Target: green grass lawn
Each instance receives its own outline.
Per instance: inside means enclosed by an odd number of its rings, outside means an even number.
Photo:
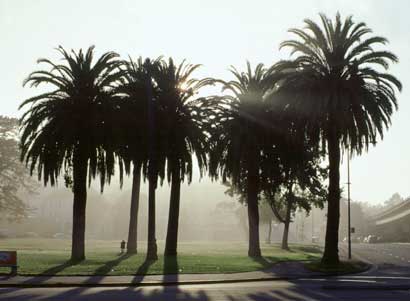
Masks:
[[[119,241],[109,241],[87,240],[86,245],[86,260],[77,264],[72,264],[68,262],[71,244],[70,240],[48,239],[1,239],[0,244],[0,250],[18,250],[19,275],[123,275],[146,274],[195,273],[228,273],[253,271],[266,268],[277,262],[292,260],[317,260],[321,255],[321,250],[313,246],[291,245],[291,251],[285,251],[280,249],[279,245],[262,244],[262,252],[264,257],[258,260],[247,257],[247,244],[240,242],[180,242],[179,247],[179,253],[177,260],[160,255],[164,247],[162,240],[158,242],[159,260],[151,263],[145,263],[145,248],[146,242],[140,242],[141,250],[139,254],[128,256],[119,254]],[[1,272],[6,271],[2,268]]]

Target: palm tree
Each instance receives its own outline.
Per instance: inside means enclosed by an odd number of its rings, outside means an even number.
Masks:
[[[147,118],[145,119],[147,132],[147,154],[143,170],[145,178],[148,179],[149,192],[148,199],[148,223],[147,260],[157,260],[156,225],[156,218],[155,214],[156,208],[156,191],[158,184],[158,179],[162,182],[165,176],[165,170],[166,158],[165,153],[167,140],[166,131],[161,122],[165,118],[158,99],[158,89],[153,79],[153,74],[159,66],[160,58],[155,61],[146,60],[144,64],[146,75],[150,80],[146,82],[147,104]]]
[[[247,202],[249,226],[249,243],[248,256],[253,257],[261,256],[259,237],[259,224],[258,197],[260,190],[260,180],[263,150],[267,147],[271,148],[272,123],[268,104],[264,99],[265,94],[272,88],[272,81],[269,75],[271,73],[262,64],[258,64],[253,72],[248,61],[247,66],[247,72],[240,72],[232,67],[231,71],[236,79],[228,82],[218,81],[223,84],[223,89],[230,93],[220,98],[216,111],[218,115],[212,120],[216,126],[212,133],[212,149],[210,157],[210,172],[213,177],[222,176],[223,183],[229,178],[233,185],[239,188],[244,187]],[[240,184],[245,181],[245,185]]]
[[[121,105],[123,134],[121,140],[124,142],[118,147],[127,171],[131,161],[133,165],[133,181],[130,211],[130,218],[127,253],[136,253],[139,194],[141,171],[149,183],[148,230],[148,239],[147,260],[157,260],[157,248],[155,234],[155,195],[158,178],[164,179],[165,158],[164,153],[164,140],[163,127],[158,127],[157,120],[161,121],[162,117],[158,99],[158,86],[153,79],[153,74],[161,62],[161,58],[152,61],[149,59],[143,60],[141,57],[135,62],[131,60],[125,64],[126,68],[122,72],[124,80],[122,84],[116,89],[116,93],[121,97],[122,101]]]
[[[116,88],[116,93],[121,99],[121,130],[119,134],[121,143],[118,146],[118,151],[121,159],[120,164],[120,168],[125,168],[126,173],[129,174],[131,170],[130,166],[133,165],[132,174],[132,185],[130,211],[130,216],[127,247],[127,254],[133,254],[137,253],[137,232],[138,220],[139,202],[141,179],[141,171],[143,164],[147,159],[147,147],[148,139],[147,135],[148,105],[147,85],[151,84],[151,77],[149,77],[141,57],[135,62],[131,60],[124,62],[125,69],[122,71],[123,79],[123,83]],[[146,64],[150,63],[147,60]]]
[[[21,128],[22,132],[21,141],[22,158],[30,168],[32,174],[36,169],[39,179],[43,178],[44,184],[55,185],[63,167],[67,171],[72,168],[73,191],[74,195],[73,208],[73,222],[71,259],[76,261],[85,259],[85,248],[84,244],[86,220],[87,176],[89,181],[99,173],[102,191],[105,181],[109,181],[114,172],[115,156],[112,145],[116,139],[114,134],[117,112],[116,100],[112,93],[112,89],[118,79],[118,75],[115,71],[121,64],[116,53],[112,52],[104,53],[94,64],[93,55],[94,47],[90,47],[85,54],[81,49],[77,52],[68,53],[61,46],[57,49],[67,64],[56,64],[46,59],[40,59],[38,63],[44,63],[50,66],[50,70],[35,71],[24,81],[24,85],[29,84],[32,88],[44,83],[54,88],[50,91],[25,100],[19,108],[30,106],[21,118]]]
[[[168,179],[171,183],[170,204],[165,250],[165,255],[177,256],[178,231],[180,200],[180,185],[186,176],[189,184],[192,179],[192,172],[193,164],[192,155],[195,154],[201,174],[207,163],[207,137],[205,129],[205,119],[207,116],[207,111],[206,102],[201,99],[193,99],[198,90],[211,82],[207,79],[199,80],[191,78],[192,73],[201,65],[193,65],[182,63],[177,66],[171,58],[167,62],[162,60],[153,76],[157,85],[159,95],[157,99],[162,111],[161,127],[165,130],[165,139],[167,142],[166,152],[167,164],[167,175]]]
[[[158,93],[154,91],[155,87],[150,84],[147,85],[148,105],[148,144],[148,152],[147,159],[144,170],[144,175],[148,180],[149,187],[148,204],[148,231],[147,260],[157,260],[156,225],[156,219],[155,215],[156,207],[156,191],[158,184],[158,179],[164,180],[165,172],[166,159],[165,154],[167,140],[166,129],[160,124],[165,117],[166,117],[160,107],[158,99]],[[152,77],[152,72],[157,66],[150,65],[148,71],[148,76]]]
[[[296,118],[306,120],[306,128],[311,136],[322,140],[326,145],[329,163],[328,216],[324,254],[321,263],[328,264],[335,264],[339,263],[338,246],[340,185],[339,167],[341,148],[360,155],[379,135],[382,139],[384,131],[390,125],[392,112],[397,106],[395,89],[401,90],[401,83],[393,76],[385,71],[389,69],[389,63],[398,61],[397,57],[390,52],[373,48],[388,43],[384,37],[370,36],[371,30],[363,23],[354,23],[352,17],[348,17],[343,21],[338,13],[334,21],[320,13],[322,27],[311,20],[305,20],[306,28],[289,30],[299,38],[283,42],[280,46],[290,48],[292,54],[298,54],[293,60],[280,62],[275,67],[282,72],[283,78],[279,91],[282,96],[282,107]]]

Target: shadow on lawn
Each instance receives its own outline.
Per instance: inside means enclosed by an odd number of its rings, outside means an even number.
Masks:
[[[164,256],[163,259],[164,260],[163,265],[163,281],[168,282],[177,282],[178,280],[178,276],[179,270],[178,266],[177,257],[175,256]],[[138,269],[132,281],[132,283],[138,283],[142,281],[147,274],[148,270],[149,270],[150,266],[156,262],[156,260],[145,260],[141,266]]]
[[[251,259],[261,265],[261,271],[265,273],[277,275],[286,275],[290,273],[288,272],[304,273],[305,267],[304,269],[304,264],[313,260],[318,260],[318,257],[313,254],[305,254],[305,258],[302,260],[293,260],[285,258],[279,258],[275,256],[270,256],[256,257]],[[289,253],[298,252],[296,251],[288,250]]]
[[[316,246],[299,246],[298,249],[303,252],[307,253],[311,253],[320,254],[322,253],[322,249],[321,251],[320,247]]]
[[[80,263],[79,261],[68,260],[62,264],[55,266],[52,267],[40,273],[38,276],[54,276],[60,272],[61,272],[67,268],[76,265]]]
[[[115,267],[121,263],[122,261],[127,259],[132,256],[134,255],[132,254],[126,254],[122,255],[116,259],[108,262],[104,265],[96,269],[94,273],[96,275],[106,275],[112,271],[114,267]]]
[[[124,260],[133,255],[125,254],[114,260],[110,261],[96,269],[93,275],[90,275],[88,280],[85,281],[85,283],[90,282],[98,282],[102,280],[112,269],[118,265]],[[34,281],[37,283],[43,283],[55,276],[59,273],[72,266],[82,263],[84,261],[76,261],[68,260],[62,264],[54,266],[42,272],[36,276]],[[34,279],[29,279],[25,282],[32,283]]]
[[[164,282],[178,282],[179,276],[178,277],[179,271],[178,263],[177,259],[177,256],[164,256],[163,279]]]
[[[156,262],[158,260],[145,260],[141,265],[136,272],[137,275],[145,275],[147,272],[150,266]]]
[[[144,278],[150,266],[156,262],[156,260],[145,260],[137,270],[134,277],[131,282],[133,283],[137,283],[141,282]]]
[[[71,266],[78,264],[80,262],[76,261],[68,260],[62,264],[55,266],[52,267],[46,270],[34,277],[36,283],[42,283],[53,277],[60,272]],[[27,283],[31,284],[33,281],[32,277],[29,279],[22,283],[24,284]]]
[[[210,301],[211,299],[203,289],[198,289],[193,291],[185,289],[176,284],[151,289],[147,289],[132,285],[125,288],[108,288],[101,290],[97,290],[89,291],[90,287],[81,287],[64,289],[55,294],[41,298],[41,300],[76,300],[80,301],[97,300],[128,300],[151,301],[176,300],[183,301]],[[164,256],[163,280],[169,282],[178,282],[178,267],[177,256]],[[146,274],[152,264],[157,261],[152,260],[148,261],[146,260],[138,269],[135,273]],[[23,300],[31,300],[39,296],[38,295],[30,294],[20,294],[15,298],[11,295],[7,300],[14,301],[22,300],[21,297],[26,298]],[[145,275],[135,275],[133,283],[136,283],[142,280]],[[13,294],[16,290],[12,288],[5,293]],[[167,274],[165,273],[175,273],[176,274]],[[115,260],[110,263],[112,265]]]
[[[270,260],[268,260],[266,259],[270,257],[268,257],[264,258],[266,257],[252,257],[251,259],[256,262],[260,264],[263,268],[268,268],[270,267],[275,263]]]
[[[164,263],[163,270],[163,274],[177,274],[179,273],[179,269],[178,265],[177,256],[164,256]]]

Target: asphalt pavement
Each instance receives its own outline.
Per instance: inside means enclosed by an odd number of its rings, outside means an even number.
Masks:
[[[352,244],[352,251],[353,255],[360,259],[364,259],[372,263],[375,267],[367,274],[377,277],[382,276],[389,277],[387,276],[398,277],[410,277],[410,243],[387,243],[367,244],[362,243],[358,244]],[[344,245],[341,246],[343,249]]]
[[[35,301],[42,300],[61,300],[100,301],[157,300],[205,301],[224,300],[234,301],[245,300],[261,301],[266,300],[363,300],[410,300],[409,290],[405,289],[384,290],[372,289],[360,289],[360,285],[367,284],[369,281],[355,279],[354,281],[346,278],[337,280],[303,279],[292,281],[275,281],[203,285],[164,286],[142,287],[86,288],[38,288],[16,289],[10,288],[0,289],[0,299],[11,301],[31,300]],[[357,288],[347,288],[337,285],[353,285]]]

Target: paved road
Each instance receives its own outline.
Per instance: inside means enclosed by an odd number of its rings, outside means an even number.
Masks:
[[[400,243],[390,244],[385,243],[381,244],[352,244],[352,254],[364,258],[377,265],[377,269],[372,271],[372,275],[383,275],[387,276],[389,275],[398,277],[399,275],[404,276],[410,276],[410,243]]]
[[[264,282],[256,282],[237,284],[196,285],[161,287],[131,288],[127,287],[109,288],[70,288],[4,289],[0,290],[0,299],[9,301],[24,300],[60,300],[103,301],[154,300],[158,301],[167,300],[195,301],[226,300],[232,301],[247,300],[257,301],[262,300],[374,300],[410,300],[410,294],[408,290],[392,290],[346,289],[345,285],[357,285],[358,279],[354,282],[347,279],[339,279],[338,281],[310,280],[300,280],[293,282],[278,281]]]
[[[353,253],[376,263],[377,267],[364,274],[323,279],[301,279],[290,281],[268,281],[228,284],[197,285],[140,287],[90,288],[42,288],[24,289],[8,288],[0,289],[0,300],[14,301],[27,300],[39,301],[44,300],[74,300],[101,301],[116,300],[121,301],[134,300],[167,300],[196,301],[227,300],[231,301],[244,300],[342,300],[410,300],[410,244],[354,244]]]

